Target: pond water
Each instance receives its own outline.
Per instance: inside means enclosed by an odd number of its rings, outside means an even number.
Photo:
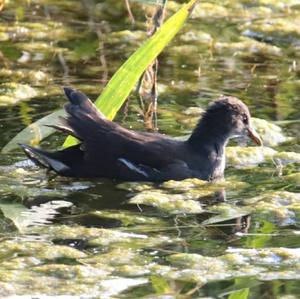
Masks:
[[[169,181],[159,185],[148,183],[125,183],[107,180],[72,179],[57,177],[37,168],[28,166],[23,153],[19,149],[0,155],[0,298],[117,298],[286,298],[300,298],[300,105],[300,0],[277,0],[203,1],[196,8],[187,24],[159,57],[158,90],[158,125],[160,132],[175,136],[183,136],[190,133],[201,113],[208,103],[222,94],[228,94],[241,98],[251,109],[254,125],[264,140],[265,147],[241,147],[233,141],[227,151],[226,181],[214,184],[192,179],[180,182]],[[63,86],[70,85],[85,92],[92,99],[96,99],[105,84],[115,71],[146,38],[145,17],[155,8],[142,2],[130,2],[135,24],[131,23],[124,1],[17,0],[6,1],[0,15],[0,148],[4,146],[20,131],[36,120],[62,107],[66,100],[62,91]],[[133,93],[127,106],[119,112],[116,121],[127,127],[142,130],[144,126],[138,107],[137,96]],[[58,133],[42,142],[42,147],[55,149],[61,145],[65,137]],[[169,0],[167,10],[168,16],[178,10],[180,3]]]

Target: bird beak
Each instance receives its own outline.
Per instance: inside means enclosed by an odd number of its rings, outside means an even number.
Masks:
[[[248,136],[252,141],[258,145],[262,146],[263,144],[263,143],[260,137],[257,132],[253,129],[252,128],[248,128],[247,131]]]

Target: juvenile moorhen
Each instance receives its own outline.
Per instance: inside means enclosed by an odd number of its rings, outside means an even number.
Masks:
[[[187,141],[179,141],[158,133],[136,132],[125,128],[107,119],[84,94],[79,91],[67,87],[63,89],[70,102],[65,105],[65,109],[68,114],[67,118],[61,118],[61,124],[51,126],[56,129],[72,135],[79,139],[81,143],[65,149],[53,152],[49,152],[20,143],[27,156],[37,164],[54,171],[60,175],[71,177],[101,177],[114,178],[127,181],[151,181],[180,180],[188,178],[197,178],[205,180],[214,180],[223,177],[225,165],[225,146],[230,138],[236,136],[247,135],[258,145],[262,144],[260,137],[250,126],[250,114],[246,105],[235,97],[227,96],[222,96],[210,105]]]

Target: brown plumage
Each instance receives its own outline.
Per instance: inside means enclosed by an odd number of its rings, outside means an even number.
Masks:
[[[49,168],[60,175],[74,177],[104,177],[125,180],[148,181],[180,180],[193,177],[206,180],[211,180],[223,177],[225,164],[225,147],[230,137],[248,135],[256,144],[261,144],[260,138],[250,125],[250,114],[246,105],[236,98],[224,95],[210,105],[187,141],[179,141],[158,133],[148,133],[129,130],[107,119],[83,93],[69,88],[63,88],[69,101],[64,107],[69,116],[61,119],[61,124],[53,126],[58,130],[71,134],[80,140],[80,144],[55,152],[49,152],[22,144],[21,146],[29,158],[39,165]]]

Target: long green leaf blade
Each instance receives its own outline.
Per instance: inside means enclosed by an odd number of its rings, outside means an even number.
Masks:
[[[149,64],[156,58],[182,27],[198,0],[191,0],[186,4],[176,13],[166,21],[156,33],[150,38],[135,52],[127,60],[114,75],[108,83],[101,94],[97,99],[95,103],[98,109],[109,119],[113,119],[117,112],[125,101],[131,91]],[[18,147],[18,143],[29,143],[32,145],[38,144],[42,140],[52,134],[56,130],[43,126],[46,124],[57,124],[57,115],[64,115],[64,111],[60,109],[30,125],[19,133],[2,149],[1,153],[7,153]],[[71,146],[77,142],[75,138],[69,136],[64,143],[65,147]]]
[[[228,299],[247,299],[249,295],[249,288],[244,288],[246,289],[237,290],[231,293],[228,297]]]
[[[191,0],[186,4],[176,13],[166,21],[156,33],[151,37],[135,52],[127,60],[118,70],[113,76],[106,86],[101,94],[97,99],[95,103],[97,107],[107,118],[112,120],[125,101],[128,96],[140,77],[152,61],[156,58],[182,27],[198,0]],[[76,143],[76,139],[70,136],[69,136],[63,145],[66,147],[70,146]]]
[[[5,154],[17,148],[19,143],[30,143],[30,145],[37,145],[41,141],[49,136],[55,132],[55,129],[54,129],[45,125],[53,124],[57,123],[58,117],[61,116],[65,116],[66,114],[64,110],[60,109],[42,118],[31,124],[24,129],[20,132],[2,148],[1,152]]]

